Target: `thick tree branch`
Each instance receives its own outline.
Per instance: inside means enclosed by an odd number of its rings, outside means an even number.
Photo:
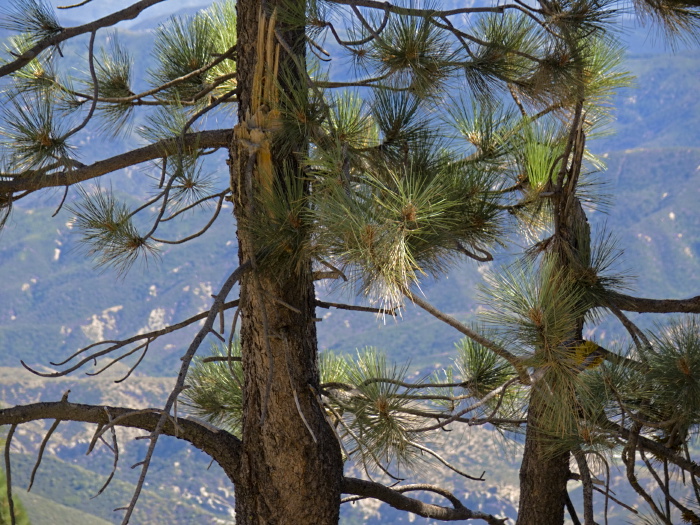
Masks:
[[[19,191],[34,191],[45,188],[52,187],[67,186],[95,178],[131,166],[175,154],[180,137],[167,139],[102,160],[89,165],[80,165],[73,169],[50,173],[40,170],[18,174],[0,174],[0,179],[6,177],[12,177],[12,180],[0,180],[0,194],[6,194]],[[232,129],[220,129],[184,134],[185,152],[197,149],[229,147],[232,137]]]
[[[523,10],[521,7],[513,4],[507,4],[490,7],[467,7],[448,10],[442,10],[424,9],[409,7],[405,7],[387,2],[372,0],[331,0],[333,4],[349,5],[355,7],[360,7],[371,8],[406,16],[426,17],[443,17],[477,13],[503,13],[509,9]]]
[[[356,495],[365,498],[373,498],[384,502],[396,509],[411,512],[420,516],[445,521],[457,521],[471,519],[480,519],[491,525],[505,525],[507,518],[497,518],[492,515],[468,509],[453,495],[447,491],[430,485],[408,485],[401,487],[390,488],[378,483],[355,478],[345,477],[343,481],[343,493]],[[447,499],[452,503],[453,507],[446,507],[425,503],[419,500],[404,495],[403,492],[418,491],[418,490],[433,492],[439,494]]]
[[[660,458],[664,458],[681,469],[695,476],[700,477],[700,464],[685,458],[674,451],[657,442],[612,421],[606,421],[603,428],[608,428],[617,433],[625,440],[629,441],[634,440],[636,449],[649,452]]]
[[[614,292],[611,292],[607,297],[607,301],[621,310],[642,313],[700,313],[700,295],[686,299],[658,299],[640,298]],[[600,306],[606,306],[605,304]]]
[[[163,411],[154,408],[150,411],[100,405],[77,404],[66,401],[45,402],[0,409],[0,425],[18,425],[37,420],[51,419],[106,425],[119,417],[118,426],[136,428],[151,432],[155,430]],[[225,431],[190,419],[169,417],[163,426],[161,432],[166,435],[185,440],[204,452],[220,464],[232,482],[236,483],[241,445],[239,439]]]
[[[141,0],[122,10],[118,11],[99,19],[83,25],[62,29],[59,33],[43,39],[28,50],[23,53],[13,61],[6,64],[0,67],[0,78],[19,70],[45,50],[72,38],[83,34],[96,32],[99,29],[112,26],[122,21],[134,19],[144,10],[165,0]]]

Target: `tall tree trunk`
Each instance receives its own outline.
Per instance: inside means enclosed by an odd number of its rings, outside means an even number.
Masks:
[[[550,387],[555,386],[546,384],[545,377],[531,388],[528,413],[526,437],[520,473],[520,498],[518,519],[516,525],[562,525],[564,521],[564,512],[567,500],[567,482],[570,476],[570,451],[562,451],[552,440],[562,429],[552,428],[552,422],[548,420],[549,404],[564,401],[553,396]],[[590,265],[591,238],[589,225],[584,209],[575,194],[577,177],[581,169],[585,139],[578,117],[573,124],[573,130],[576,134],[572,155],[573,159],[567,174],[569,181],[574,180],[556,197],[554,209],[555,231],[550,253],[560,268],[579,273]],[[571,338],[579,341],[583,339],[584,316],[582,312],[571,327]],[[569,409],[576,410],[575,403]]]
[[[553,452],[550,441],[552,435],[546,431],[546,422],[541,421],[540,416],[547,412],[544,407],[548,397],[547,393],[538,392],[539,388],[534,386],[531,395],[527,423],[526,437],[520,473],[520,498],[518,518],[516,525],[562,525],[564,521],[564,511],[567,494],[566,485],[570,475],[569,462],[569,452]]]
[[[247,226],[267,210],[256,209],[250,197],[267,186],[259,179],[269,176],[273,179],[281,175],[280,165],[302,176],[293,153],[282,159],[272,151],[272,171],[262,166],[262,158],[241,141],[234,139],[231,149],[232,188],[234,195],[234,209],[238,225],[239,251],[241,262],[253,263],[253,268],[241,279],[241,340],[242,362],[245,377],[241,467],[236,492],[236,519],[238,524],[272,525],[285,523],[334,524],[338,522],[343,468],[339,444],[317,398],[319,384],[315,316],[315,298],[310,259],[289,268],[265,269],[256,264],[254,235]],[[258,110],[269,111],[269,104],[257,107],[251,94],[259,53],[258,36],[262,1],[257,0],[238,1],[238,70],[239,126]],[[304,82],[285,49],[280,49],[280,71],[286,71],[287,76],[276,79],[275,89],[286,90],[285,82]],[[276,27],[285,41],[297,52],[302,64],[304,53],[303,29],[290,29],[279,22]],[[294,152],[302,152],[306,145],[301,142],[283,150]],[[266,0],[267,18],[279,1]],[[277,72],[269,62],[264,69],[266,73]],[[267,43],[275,42],[275,38],[268,38]]]

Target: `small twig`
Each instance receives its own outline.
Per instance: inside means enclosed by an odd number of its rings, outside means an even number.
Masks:
[[[87,115],[83,121],[76,127],[61,137],[62,142],[77,133],[84,128],[91,119],[96,109],[98,94],[98,83],[94,61],[94,44],[97,30],[92,30],[89,45],[89,65],[90,73],[93,84],[93,99]]]
[[[243,358],[235,356],[211,356],[202,359],[201,363],[220,362],[241,362]]]
[[[161,169],[161,174],[159,182],[158,187],[160,190],[162,188],[165,181],[165,177],[167,172],[167,162],[168,158],[167,156],[162,158],[162,162],[163,162]]]
[[[166,422],[170,419],[169,414],[175,401],[184,388],[186,379],[190,364],[196,352],[206,336],[211,330],[218,311],[235,284],[239,281],[242,274],[250,267],[250,263],[245,263],[231,273],[217,295],[210,309],[204,324],[192,341],[186,352],[181,359],[182,364],[175,385],[168,398],[155,429],[152,433],[149,446],[142,464],[143,466],[130,503],[123,518],[122,525],[128,524],[145,482],[146,475],[155,450],[156,444]]]
[[[422,299],[408,289],[402,291],[407,298],[437,318],[456,329],[476,342],[487,348],[510,363],[514,367],[518,374],[522,383],[527,385],[531,383],[530,378],[525,368],[521,359],[494,342],[480,335],[455,319],[439,310],[426,301]]]
[[[604,455],[599,452],[595,451],[588,452],[597,457],[602,462],[605,467],[606,471],[605,484],[605,492],[603,492],[599,489],[597,490],[605,496],[604,511],[604,515],[605,525],[608,525],[608,518],[609,502],[612,498],[614,502],[615,501],[610,495],[611,491],[610,486],[610,465],[607,459]],[[592,487],[595,491],[596,488],[593,484]]]
[[[509,83],[507,84],[510,94],[513,99],[521,114],[525,118],[529,117],[517,93],[513,84]]]
[[[129,357],[143,348],[147,350],[150,340],[147,340],[144,344],[139,345],[118,357],[111,360],[108,364],[104,366],[100,369],[95,372],[86,372],[86,376],[95,376],[100,374],[127,357]]]
[[[148,351],[151,340],[149,340],[146,344],[143,351],[136,362],[134,364],[127,372],[123,377],[114,381],[116,383],[120,383],[124,381],[130,377],[130,376],[144,359]]]
[[[519,381],[519,378],[514,377],[492,391],[477,402],[472,404],[444,420],[436,424],[416,429],[410,429],[410,432],[423,432],[443,428],[447,425],[455,421],[465,414],[487,404],[492,399],[498,395],[504,393],[509,386]]]
[[[21,362],[24,367],[31,372],[42,377],[59,377],[64,376],[93,360],[119,349],[129,344],[146,339],[153,341],[159,337],[181,329],[205,318],[209,315],[209,311],[206,311],[178,323],[166,327],[162,329],[142,334],[123,340],[106,340],[91,344],[77,351],[61,362],[49,362],[54,366],[62,366],[74,358],[86,352],[91,349],[101,345],[110,344],[109,348],[94,353],[82,359],[79,363],[68,369],[60,372],[45,373],[34,370],[21,360]],[[239,302],[237,299],[224,304],[225,309],[233,308],[238,306]]]
[[[69,9],[83,6],[91,2],[93,0],[84,0],[80,2],[72,5],[61,6],[57,6],[57,9]]]
[[[107,487],[113,478],[116,472],[118,464],[119,457],[119,453],[118,442],[115,428],[111,420],[111,415],[105,406],[104,410],[108,418],[108,426],[110,427],[112,436],[113,446],[112,450],[114,457],[113,467],[107,479],[103,485],[95,495],[90,498],[93,499],[99,496]]]
[[[64,191],[63,196],[57,208],[51,217],[56,217],[57,215],[61,210],[64,204],[68,194],[69,188],[67,184]]]
[[[292,391],[297,411],[314,442],[314,443],[318,443],[317,439],[302,410],[299,401],[297,392],[293,380],[292,368],[290,364],[289,355],[289,349],[288,338],[284,336],[283,340],[285,348],[285,358],[290,387]]]
[[[642,330],[633,322],[617,307],[613,304],[606,306],[618,319],[625,328],[632,338],[641,358],[643,355],[642,344],[647,349],[651,349],[652,347],[648,339]]]
[[[303,314],[302,313],[299,309],[282,300],[273,294],[270,293],[265,291],[264,294],[269,297],[275,302],[295,313],[299,315]]]
[[[51,436],[56,429],[59,425],[61,421],[60,419],[56,419],[53,423],[49,429],[42,442],[38,451],[37,459],[31,473],[30,477],[30,481],[27,490],[27,492],[31,491],[34,483],[36,473],[39,467],[47,444]]]
[[[479,262],[488,262],[493,261],[493,255],[487,251],[477,247],[472,247],[475,251],[480,253],[482,255],[478,255],[472,252],[462,245],[461,243],[457,242],[456,244],[457,250],[468,257],[473,259]]]
[[[160,221],[163,222],[167,222],[175,218],[181,214],[209,200],[215,199],[223,196],[225,198],[227,194],[229,194],[231,190],[227,189],[221,192],[203,197],[192,203],[182,208],[165,218]]]
[[[330,54],[311,38],[307,37],[307,41],[310,45],[310,49],[319,60],[326,62],[331,62]],[[321,54],[326,55],[321,57]]]
[[[316,300],[315,304],[317,307],[329,309],[333,307],[334,308],[352,311],[356,311],[380,314],[386,314],[396,316],[396,312],[399,307],[390,308],[388,309],[351,305],[340,303],[328,302]]]
[[[91,453],[98,441],[108,429],[118,424],[121,420],[126,419],[135,415],[144,414],[160,413],[160,409],[150,408],[135,410],[131,412],[123,414],[114,419],[109,418],[108,424],[100,425],[99,424],[88,446],[86,454],[87,456]]]
[[[7,486],[7,499],[11,522],[12,525],[16,525],[16,519],[12,494],[12,485],[11,468],[10,449],[11,441],[18,425],[13,423],[6,438],[5,449],[4,453],[5,459],[6,484]]]
[[[218,217],[220,213],[225,196],[225,194],[219,194],[219,200],[216,207],[214,214],[205,226],[201,230],[196,233],[181,239],[175,240],[176,241],[161,239],[151,236],[154,241],[166,244],[174,245],[181,244],[185,243],[202,235],[209,230]],[[159,222],[163,222],[162,220]]]
[[[213,329],[208,332],[215,336],[218,340],[225,344],[226,343],[226,339],[218,332],[214,329],[212,328]]]
[[[664,500],[666,513],[664,517],[670,524],[670,505],[671,503],[683,513],[691,513],[691,510],[682,504],[670,494],[667,483],[664,482],[653,467],[643,450],[640,450],[640,455],[646,466],[649,471],[664,495]],[[666,469],[666,475],[668,474],[667,469],[667,461],[664,457],[664,462]]]
[[[628,481],[632,487],[646,502],[652,511],[668,525],[673,525],[666,520],[664,515],[660,510],[651,496],[640,485],[635,472],[635,461],[639,432],[641,428],[641,424],[635,423],[633,428],[630,432],[628,442],[622,452],[621,458],[626,467],[626,473]]]
[[[149,207],[155,203],[163,197],[164,192],[160,192],[154,196],[154,197],[143,204],[129,213],[128,218],[131,218],[143,210]]]
[[[423,446],[418,443],[410,441],[409,444],[430,455],[434,457],[441,463],[449,469],[463,477],[471,480],[478,481],[485,481],[484,475],[485,471],[478,477],[474,477],[458,469],[452,465],[440,455],[431,449]]]

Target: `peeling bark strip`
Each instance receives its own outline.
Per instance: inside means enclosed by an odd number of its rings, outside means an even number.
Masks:
[[[277,52],[277,32],[304,63],[304,27],[291,27],[262,18],[262,1],[251,0],[238,3],[238,23],[239,125],[231,149],[231,183],[236,220],[238,225],[239,258],[253,261],[253,270],[241,279],[241,350],[244,375],[244,395],[241,464],[236,491],[236,522],[242,525],[269,525],[287,523],[330,525],[338,523],[343,467],[339,444],[315,393],[319,391],[313,276],[310,259],[272,270],[262,270],[255,265],[255,241],[248,225],[266,210],[257,210],[253,203],[254,196],[278,183],[283,165],[287,175],[304,176],[293,153],[280,158],[280,152],[266,146],[275,128],[274,89],[284,93],[294,89],[288,83],[303,85],[303,78],[286,51]],[[285,144],[288,152],[304,152],[307,144]],[[267,18],[281,2],[267,0]],[[267,64],[259,64],[262,56]]]

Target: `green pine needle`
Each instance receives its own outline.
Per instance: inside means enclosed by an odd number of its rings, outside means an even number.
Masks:
[[[70,211],[75,214],[74,225],[82,235],[81,242],[85,247],[87,255],[93,258],[98,268],[113,268],[120,274],[125,274],[139,258],[147,262],[150,257],[158,255],[159,248],[155,242],[140,235],[132,220],[132,216],[128,207],[115,199],[112,191],[106,191],[98,186],[92,193],[82,187],[78,189],[83,200],[69,206]]]

